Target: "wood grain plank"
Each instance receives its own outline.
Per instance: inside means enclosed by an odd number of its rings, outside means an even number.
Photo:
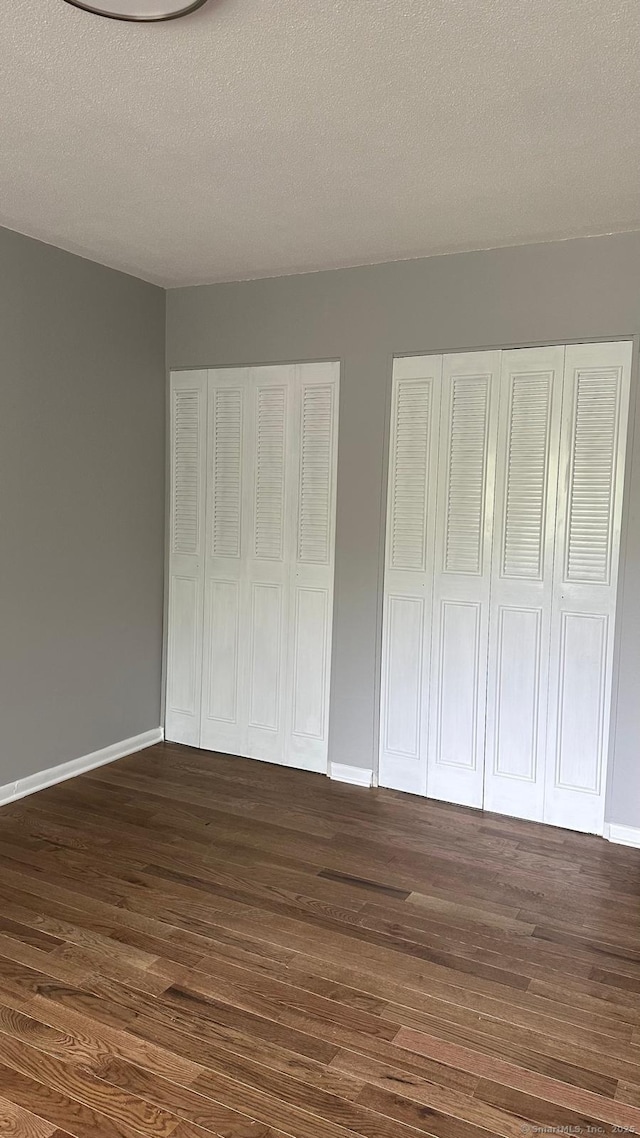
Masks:
[[[176,1126],[176,1119],[164,1110],[154,1107],[133,1095],[119,1091],[103,1082],[87,1067],[79,1067],[59,1060],[36,1048],[0,1034],[0,1067],[3,1091],[8,1098],[12,1097],[5,1085],[6,1073],[8,1069],[34,1082],[40,1082],[56,1094],[103,1115],[115,1126],[149,1135],[149,1138],[168,1138]]]
[[[32,1138],[415,1138],[520,1138],[524,1131],[640,1132],[640,856],[595,838],[376,789],[366,793],[300,772],[163,743],[0,810],[0,1131]]]
[[[140,1138],[141,1130],[132,1128],[124,1119],[115,1120],[84,1104],[81,1100],[68,1096],[33,1078],[27,1076],[12,1067],[0,1062],[0,1084],[3,1096],[15,1105],[35,1113],[57,1127],[55,1133],[73,1134],[73,1138]],[[170,1138],[176,1127],[166,1129],[164,1138]]]
[[[51,1138],[55,1129],[53,1124],[37,1117],[30,1112],[0,1096],[0,1134],[5,1138]]]

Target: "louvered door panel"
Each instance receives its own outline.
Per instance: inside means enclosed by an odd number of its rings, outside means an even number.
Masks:
[[[435,561],[433,569],[433,609],[431,632],[430,701],[427,789],[429,796],[468,805],[482,806],[483,792],[490,583],[500,351],[444,356],[443,366]]]
[[[255,502],[254,557],[259,560],[281,561],[283,557],[285,495],[285,457],[287,442],[287,387],[279,383],[272,387],[260,385],[257,389],[255,431]]]
[[[483,569],[486,473],[489,397],[491,374],[458,375],[452,374],[450,384],[450,412],[448,426],[449,445],[445,507],[446,512],[444,556],[444,571],[448,573],[482,575]]]
[[[173,554],[197,556],[200,551],[201,505],[203,491],[200,464],[202,455],[200,431],[203,412],[202,407],[202,391],[196,386],[174,388],[172,394],[172,468],[173,472],[172,515],[172,533],[171,546]]]
[[[288,600],[287,674],[287,735],[285,743],[286,760],[290,765],[316,771],[327,771],[330,669],[332,635],[339,365],[334,362],[297,365],[294,388],[294,422],[296,426],[291,454],[292,468],[296,473],[292,511],[292,532],[290,556],[290,590]]]
[[[414,570],[424,572],[426,567],[426,519],[431,423],[431,409],[433,397],[433,379],[397,379],[394,392],[393,435],[391,469],[389,534],[389,566],[391,570]]]
[[[551,669],[544,821],[596,833],[602,833],[609,734],[615,615],[631,360],[631,342],[567,346],[560,451],[559,501],[551,637]]]
[[[168,605],[167,678],[165,725],[166,738],[174,741],[198,746],[200,738],[200,718],[204,568],[205,500],[205,468],[207,391],[206,372],[180,372],[172,374],[170,386],[170,509]]]
[[[520,817],[541,820],[543,813],[551,608],[555,535],[559,433],[565,350],[563,346],[502,352],[495,506],[495,532],[492,558],[484,808]]]
[[[381,785],[422,794],[426,793],[429,654],[433,553],[438,449],[438,433],[442,367],[442,356],[400,358],[394,361],[390,443],[385,581],[384,586],[380,757],[379,780]]]
[[[249,369],[221,369],[208,372],[207,520],[201,725],[201,746],[225,752],[246,753],[246,651],[243,644],[243,624],[247,601],[247,583],[244,569],[248,545],[245,529],[249,511],[247,500],[250,485],[246,470],[246,422],[250,391]]]
[[[573,451],[570,469],[567,536],[566,541],[565,572],[567,581],[578,583],[608,584],[610,580],[612,514],[615,483],[614,479],[621,386],[621,368],[578,368],[573,378],[574,409],[573,414]]]
[[[239,558],[241,554],[242,472],[242,429],[244,390],[239,386],[228,387],[214,386],[212,392],[212,408],[213,420],[210,438],[210,450],[213,456],[211,475],[212,541],[212,556],[219,558]]]
[[[334,413],[335,387],[333,381],[328,383],[303,383],[301,397],[301,421],[300,425],[301,445],[298,521],[297,561],[304,564],[328,565],[331,557],[331,540],[333,493],[333,458],[335,417]]]
[[[249,483],[252,487],[252,501],[248,519],[249,533],[245,609],[246,622],[242,636],[245,654],[247,753],[251,757],[274,762],[284,762],[286,753],[288,684],[286,680],[290,577],[294,525],[295,475],[297,468],[297,426],[295,412],[295,365],[250,368],[250,406],[247,438]]]
[[[203,747],[319,771],[327,771],[329,697],[333,593],[339,364],[325,363],[211,370],[208,374],[209,402],[207,466],[207,523],[202,686],[201,737]]]
[[[512,579],[536,580],[542,577],[544,546],[544,520],[549,470],[548,466],[552,400],[562,383],[563,349],[541,349],[537,357],[541,362],[541,371],[508,370],[502,396],[507,406],[507,437],[503,462],[505,490],[501,576]],[[526,366],[519,353],[503,353],[503,364],[515,369]],[[526,350],[523,355],[534,364],[536,357]],[[545,368],[546,357],[550,355],[550,367]]]

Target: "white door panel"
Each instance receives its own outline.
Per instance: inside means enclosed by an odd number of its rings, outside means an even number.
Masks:
[[[420,742],[421,707],[423,698],[422,683],[424,622],[424,598],[398,595],[389,593],[387,597],[386,646],[386,661],[388,673],[385,707],[384,749],[386,754],[393,756],[403,756],[416,762],[420,761]]]
[[[387,521],[386,564],[383,609],[381,731],[379,785],[425,795],[426,789],[428,702],[428,676],[435,527],[435,513],[430,503],[435,499],[438,462],[438,440],[442,367],[442,356],[408,357],[394,360]]]
[[[208,643],[208,655],[204,670],[207,680],[203,690],[203,719],[236,726],[239,718],[239,665],[240,585],[239,580],[214,578],[208,582],[207,601],[205,615],[205,637]]]
[[[483,641],[484,625],[481,602],[458,601],[451,598],[452,590],[447,590],[450,594],[449,599],[441,601],[433,623],[439,628],[439,639],[436,645],[437,663],[437,691],[433,709],[435,745],[434,749],[435,767],[455,768],[463,774],[477,772],[482,761],[484,727],[479,718],[482,700],[481,690],[484,660]],[[455,781],[456,772],[445,773],[434,768],[433,788],[448,798],[449,791],[440,780],[449,777]]]
[[[603,831],[607,751],[609,739],[614,630],[632,346],[630,342],[576,345],[567,347],[561,432],[558,518],[553,595],[549,720],[544,820],[552,824],[598,833]]]
[[[327,589],[296,586],[293,598],[293,668],[292,733],[302,740],[324,741],[325,676],[330,615],[328,608],[329,597]]]
[[[482,806],[483,795],[489,608],[500,352],[493,351],[444,356],[440,428],[440,455],[436,511],[436,542],[433,575],[433,599],[427,793],[433,797],[472,806]]]
[[[167,700],[167,737],[193,745],[321,771],[327,770],[334,559],[339,364],[323,363],[176,373],[171,378],[171,555],[170,559]]]
[[[243,550],[246,546],[245,531],[248,522],[244,435],[248,406],[248,369],[230,369],[215,372],[215,382],[208,376],[207,493],[207,531],[206,538],[204,639],[202,682],[201,747],[243,753],[246,747],[246,657],[241,616],[246,605],[247,582],[243,567]]]
[[[492,561],[490,635],[487,716],[487,740],[484,807],[489,810],[539,820],[543,819],[551,610],[556,520],[556,497],[559,437],[565,350],[564,346],[506,351],[502,353],[495,512],[495,532]]]
[[[297,365],[294,389],[295,442],[291,452],[293,494],[290,502],[292,539],[288,557],[290,580],[288,600],[287,681],[287,718],[285,761],[295,767],[322,772],[328,769],[328,713],[332,638],[338,420],[339,366],[333,363]]]
[[[170,409],[170,512],[168,606],[167,683],[165,718],[165,733],[168,740],[198,746],[200,735],[201,680],[203,629],[205,515],[205,472],[207,393],[207,373],[202,371],[180,373],[172,377]]]
[[[250,369],[249,395],[245,429],[248,533],[244,561],[248,591],[242,639],[247,656],[247,756],[274,762],[283,762],[286,730],[285,716],[287,653],[287,608],[289,577],[288,553],[292,541],[291,524],[293,492],[292,476],[295,466],[291,452],[294,442],[294,365]]]

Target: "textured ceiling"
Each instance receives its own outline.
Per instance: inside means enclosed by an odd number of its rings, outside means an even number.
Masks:
[[[458,250],[640,228],[640,6],[636,0],[213,0],[194,15],[173,22],[143,25],[104,20],[56,0],[1,0],[0,22],[0,224],[165,285],[234,279],[389,260]]]

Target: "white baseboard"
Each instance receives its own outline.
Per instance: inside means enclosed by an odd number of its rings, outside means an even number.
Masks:
[[[81,757],[44,770],[0,787],[0,806],[16,800],[58,783],[74,777],[82,773],[96,768],[163,741],[164,733],[163,727],[158,727]]]
[[[373,782],[373,772],[359,767],[336,763],[330,763],[330,779],[339,781],[363,787],[371,788]]]
[[[612,842],[637,848],[640,848],[640,829],[619,824],[613,823],[605,823],[603,836],[608,840]]]

